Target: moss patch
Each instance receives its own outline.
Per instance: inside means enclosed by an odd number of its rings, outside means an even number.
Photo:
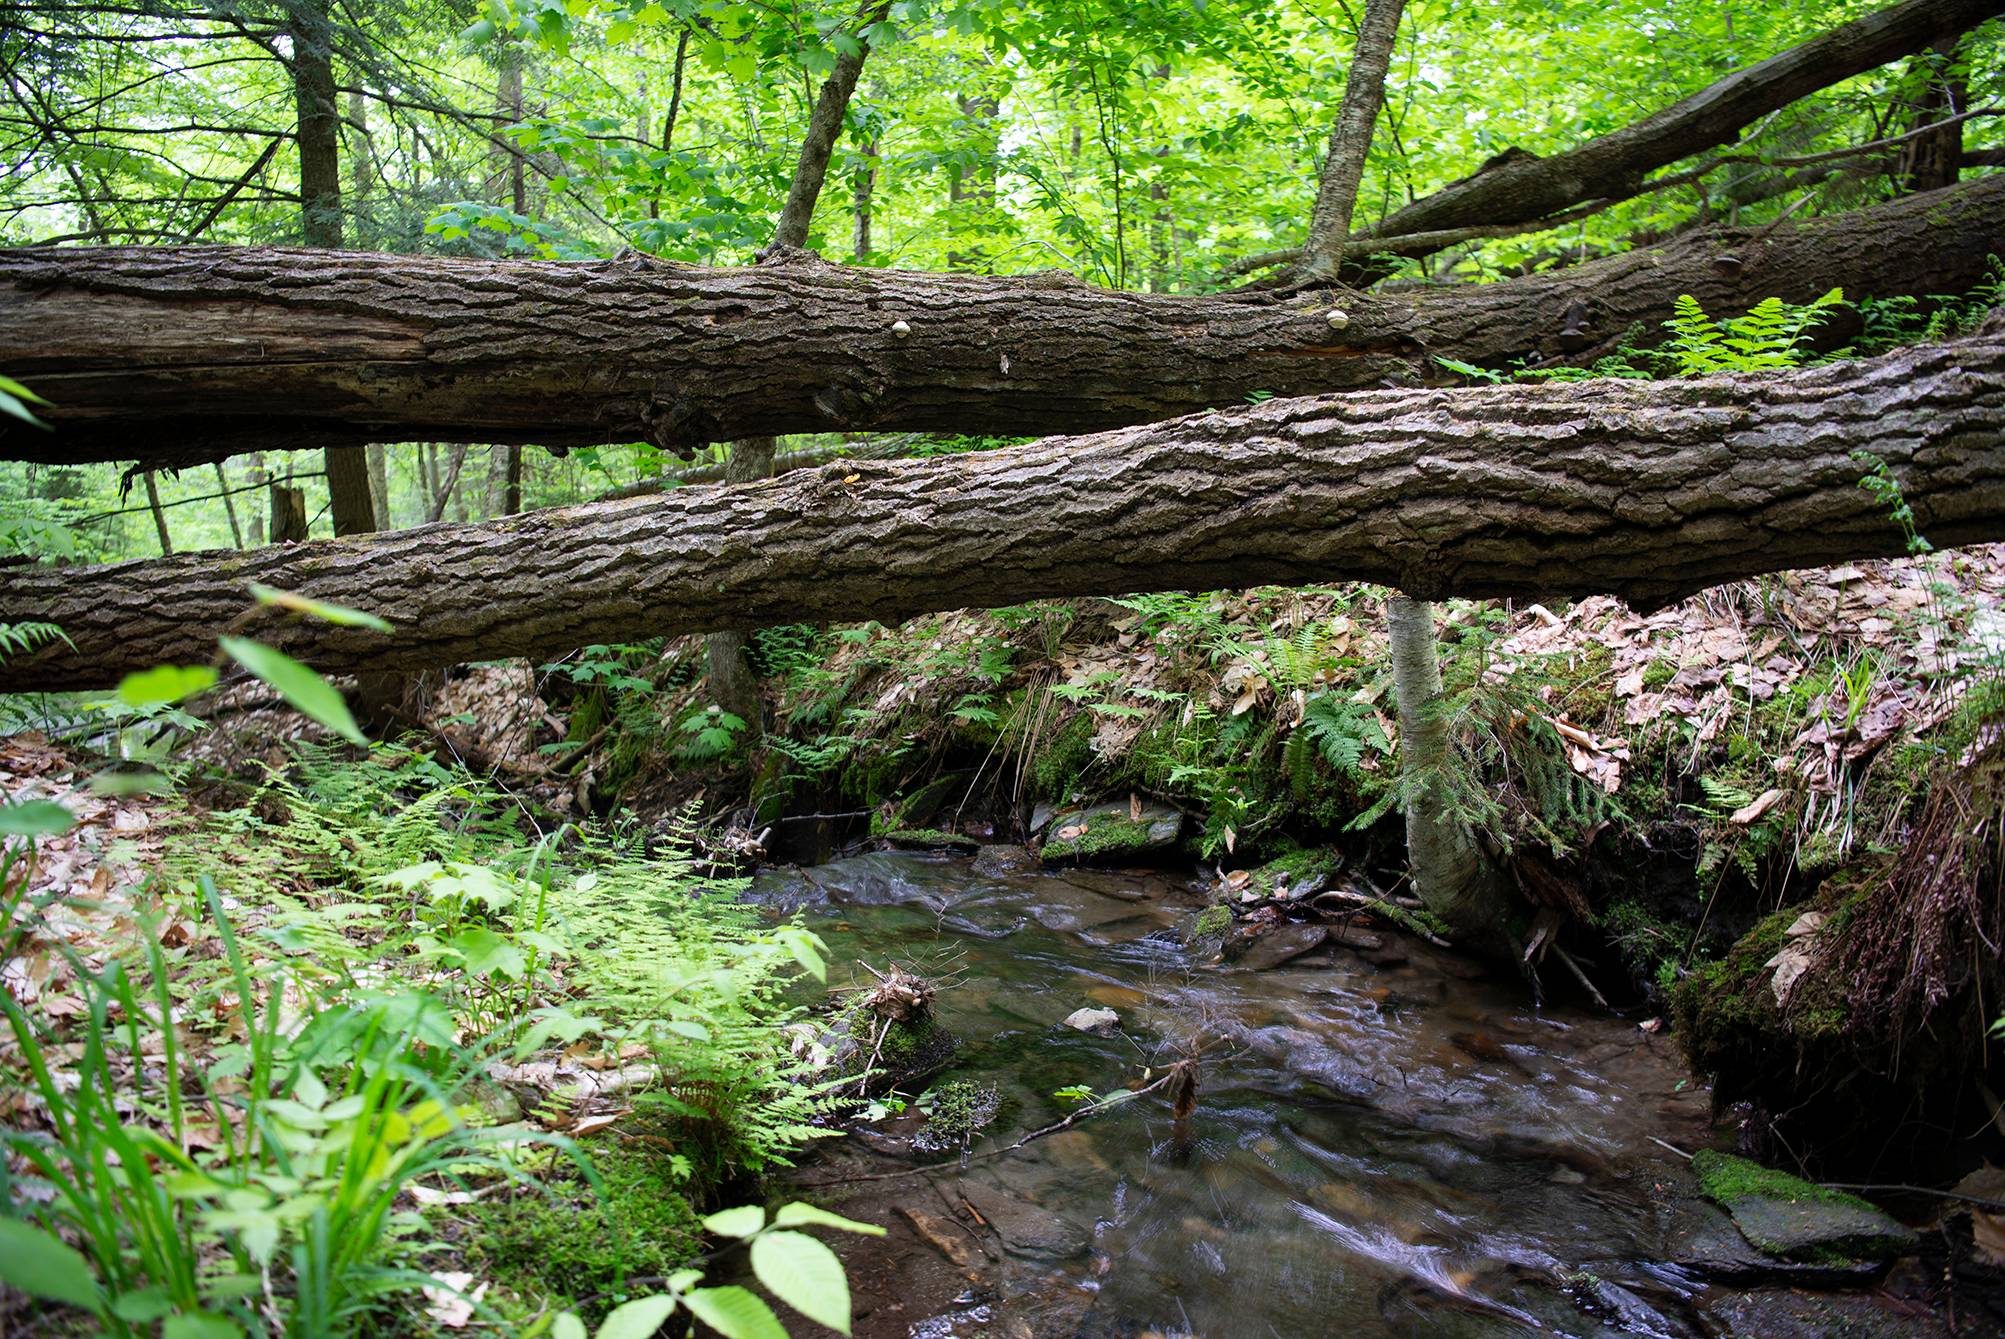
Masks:
[[[1100,812],[1056,822],[1053,836],[1044,844],[1043,855],[1047,861],[1081,860],[1113,854],[1151,849],[1162,844],[1152,833],[1153,824],[1147,820],[1137,822],[1125,813]],[[1063,837],[1056,834],[1080,826],[1084,830],[1071,837]]]
[[[566,1302],[599,1294],[613,1294],[601,1306],[608,1310],[627,1278],[670,1273],[693,1258],[700,1248],[699,1218],[659,1155],[629,1152],[608,1143],[590,1150],[601,1185],[597,1193],[581,1175],[560,1179],[473,1206],[464,1246],[465,1257],[477,1274],[490,1276],[512,1293]]]
[[[1694,1154],[1691,1165],[1700,1180],[1701,1191],[1709,1198],[1727,1208],[1737,1200],[1760,1198],[1788,1202],[1821,1202],[1842,1204],[1873,1211],[1876,1207],[1857,1196],[1834,1190],[1746,1159],[1706,1148]]]

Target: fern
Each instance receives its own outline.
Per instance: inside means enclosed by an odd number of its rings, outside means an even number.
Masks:
[[[46,622],[21,622],[17,623],[0,623],[0,663],[10,658],[59,641],[75,650],[74,644],[57,624]]]
[[[1742,316],[1714,320],[1691,294],[1680,295],[1674,302],[1674,316],[1663,324],[1670,335],[1662,352],[1673,361],[1676,375],[1687,376],[1794,368],[1803,364],[1803,340],[1824,321],[1829,310],[1844,304],[1843,290],[1835,288],[1808,304],[1789,304],[1776,297],[1765,298]]]

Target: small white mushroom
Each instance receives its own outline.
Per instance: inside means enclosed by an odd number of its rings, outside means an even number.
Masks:
[[[1341,331],[1348,327],[1350,320],[1347,312],[1340,308],[1332,308],[1327,315],[1327,323],[1332,329]]]
[[[899,319],[892,324],[891,330],[895,337],[901,339],[907,338],[911,332],[911,328],[906,321]]]

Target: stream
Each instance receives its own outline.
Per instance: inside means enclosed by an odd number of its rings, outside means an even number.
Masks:
[[[1181,937],[1205,901],[1199,886],[1160,874],[1018,869],[984,858],[885,852],[759,875],[750,896],[781,912],[802,911],[832,949],[831,984],[870,984],[858,960],[939,979],[938,1013],[963,1044],[946,1076],[996,1086],[1003,1104],[964,1167],[954,1154],[915,1154],[916,1109],[811,1150],[795,1180],[824,1203],[893,1229],[887,1239],[839,1242],[853,1281],[859,1338],[1246,1336],[1746,1335],[1772,1339],[1831,1333],[1828,1306],[1841,1306],[1847,1334],[1936,1334],[1928,1318],[1897,1316],[1869,1292],[1816,1297],[1784,1287],[1696,1190],[1679,1154],[1713,1142],[1707,1099],[1668,1036],[1602,1013],[1532,1006],[1518,982],[1484,980],[1464,959],[1379,927],[1264,969],[1195,961]],[[1198,1104],[1182,1130],[1162,1090],[998,1157],[981,1153],[1062,1119],[1075,1105],[1052,1095],[1077,1084],[1105,1093],[1150,1077],[1200,1049]],[[1080,1007],[1115,1009],[1121,1031],[1097,1036],[1062,1025]],[[924,1161],[937,1170],[892,1177]]]

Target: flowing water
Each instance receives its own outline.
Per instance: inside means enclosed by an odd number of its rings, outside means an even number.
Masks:
[[[1180,942],[1203,897],[1177,881],[1143,873],[983,873],[967,858],[888,853],[761,875],[752,896],[782,910],[803,910],[841,963],[897,964],[945,981],[939,1014],[963,1043],[949,1075],[997,1086],[1004,1104],[966,1165],[832,1188],[830,1202],[899,1229],[876,1256],[852,1247],[861,1336],[1315,1336],[1575,1334],[1700,1335],[1769,1332],[1731,1324],[1722,1296],[1678,1261],[1735,1251],[1730,1224],[1693,1198],[1690,1176],[1676,1152],[1711,1141],[1705,1103],[1669,1038],[1602,1014],[1532,1006],[1518,983],[1471,979],[1468,965],[1403,935],[1357,949],[1325,946],[1267,971],[1193,961]],[[981,1151],[1062,1119],[1071,1106],[1053,1092],[1080,1084],[1104,1093],[1151,1075],[1201,1049],[1196,1112],[1180,1127],[1161,1091],[997,1158]],[[799,1178],[807,1185],[941,1161],[911,1152],[917,1113],[851,1135],[810,1162]],[[1123,1031],[1096,1037],[1060,1022],[1085,1006],[1116,1009]]]

